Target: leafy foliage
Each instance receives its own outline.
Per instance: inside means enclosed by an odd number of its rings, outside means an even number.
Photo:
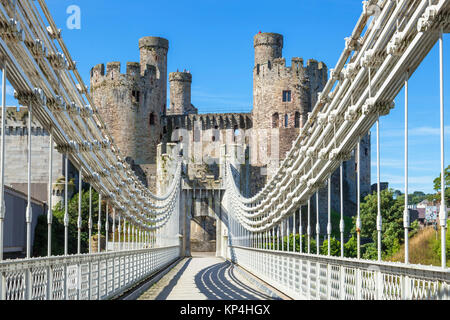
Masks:
[[[380,194],[380,207],[382,219],[382,258],[387,257],[392,255],[399,250],[401,245],[404,241],[404,235],[403,218],[405,195],[399,195],[394,200],[394,191],[390,190],[382,190]],[[377,259],[377,232],[376,228],[377,214],[377,193],[373,193],[365,197],[360,209],[362,229],[361,230],[361,238],[369,240],[369,242],[361,246],[362,257],[366,259]],[[414,235],[420,227],[416,220],[410,227],[410,236]],[[353,226],[351,233],[356,237],[356,231],[355,226]],[[354,225],[357,220],[354,216]]]
[[[64,207],[64,203],[60,202],[55,207],[53,211],[52,232],[52,255],[60,255],[64,254],[64,216],[65,212]],[[77,252],[77,247],[78,231],[77,227],[78,215],[78,192],[68,202],[68,213],[69,217],[68,236],[68,250],[69,254],[73,254]],[[34,243],[34,256],[43,256],[47,255],[48,224],[46,214],[39,217],[36,229]],[[89,204],[89,190],[82,191],[81,214],[82,219],[81,238],[81,253],[88,252],[88,247],[89,243],[88,234]],[[93,234],[97,234],[98,208],[98,193],[92,190],[92,210]],[[105,204],[102,202],[102,221],[104,221],[105,208]],[[105,235],[105,230],[102,228],[101,234]]]
[[[340,241],[337,240],[333,237],[331,237],[330,240],[330,255],[333,256],[340,256],[341,248]],[[322,244],[320,251],[321,251],[321,254],[326,255],[328,255],[328,240],[325,240]]]
[[[447,206],[450,206],[450,165],[445,168],[444,172],[445,194],[445,201]],[[440,194],[442,190],[441,181],[441,175],[440,173],[439,177],[435,178],[433,182],[434,182],[434,189],[435,191],[436,189],[437,193],[433,199],[440,200],[441,197]]]
[[[434,254],[439,262],[441,259],[441,230],[440,228],[437,237],[432,239],[432,247]],[[449,264],[450,260],[450,232],[446,232],[446,249],[447,265]]]

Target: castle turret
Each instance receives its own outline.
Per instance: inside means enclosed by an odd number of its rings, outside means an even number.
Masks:
[[[159,105],[158,109],[161,114],[166,114],[167,88],[167,55],[169,47],[169,41],[166,39],[158,37],[144,37],[139,40],[141,73],[144,73],[148,65],[153,65],[156,69],[156,74],[159,99]]]
[[[252,164],[257,167],[267,167],[267,178],[271,176],[278,167],[279,161],[283,159],[292,146],[292,142],[298,136],[300,128],[305,124],[313,102],[317,101],[317,92],[321,91],[327,79],[326,66],[314,60],[309,60],[306,67],[302,58],[292,58],[290,67],[286,65],[286,60],[282,57],[283,41],[283,36],[275,33],[260,33],[254,36],[255,64],[253,72],[253,108],[252,112],[254,136],[253,148],[256,148],[257,155],[252,160]]]
[[[277,58],[282,58],[283,41],[283,37],[281,34],[273,33],[259,33],[254,36],[255,60],[255,68],[259,65],[266,64],[270,61],[272,61]]]
[[[192,74],[188,72],[173,72],[169,74],[170,90],[170,109],[168,110],[168,114],[175,115],[179,115],[197,113],[197,109],[191,105],[191,92]]]
[[[101,116],[120,151],[123,158],[127,160],[143,183],[154,189],[156,181],[155,177],[156,169],[156,147],[160,141],[161,137],[160,111],[161,105],[160,84],[157,78],[157,68],[150,64],[143,65],[136,62],[127,62],[126,73],[122,74],[120,62],[109,62],[106,68],[106,75],[104,65],[100,64],[91,69],[91,93]]]

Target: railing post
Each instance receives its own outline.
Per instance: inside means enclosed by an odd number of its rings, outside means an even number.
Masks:
[[[26,231],[27,229],[26,238],[26,257],[29,258],[31,257],[31,225],[33,216],[32,214],[31,191],[31,168],[32,140],[31,138],[32,134],[31,129],[32,131],[32,122],[33,112],[32,103],[30,103],[28,107],[28,140],[28,146],[27,163],[28,167],[27,172],[28,179],[27,180],[27,201],[26,216],[25,221],[26,219]]]
[[[102,197],[101,192],[99,189],[98,211],[97,234],[97,242],[98,240],[97,247],[98,247],[97,252],[100,253],[101,251],[101,207]],[[100,268],[100,265],[99,266]]]
[[[362,272],[360,268],[356,268],[355,272],[356,294],[356,299],[358,300],[362,300],[361,292],[362,282]]]
[[[78,232],[77,237],[78,235],[77,242],[77,254],[80,254],[81,252],[81,237],[82,219],[81,215],[82,195],[82,171],[80,166],[79,175],[79,183],[78,190],[79,188],[78,207],[78,213],[77,226]]]
[[[7,289],[6,288],[6,279],[5,274],[6,273],[2,272],[0,274],[0,301],[2,301],[6,300],[6,293]]]
[[[340,289],[339,294],[340,300],[345,300],[345,267],[342,265],[339,266],[340,284]]]
[[[376,283],[375,281],[376,287],[376,298],[377,300],[381,300],[383,295],[383,276],[381,270],[377,270],[375,271]]]
[[[107,199],[106,203],[105,214],[105,252],[108,252],[108,248],[109,232],[109,202]]]
[[[377,256],[379,262],[382,258],[382,243],[381,239],[382,233],[382,226],[381,203],[381,190],[380,179],[381,179],[380,172],[380,136],[379,115],[376,122],[377,134],[376,132],[377,138],[377,216],[376,220],[377,240]],[[407,210],[406,206],[404,210]],[[359,161],[358,164],[359,167]],[[407,193],[406,196],[407,198]]]
[[[68,227],[69,223],[68,206],[68,154],[66,151],[64,160],[65,166],[65,178],[64,199],[64,206],[65,210],[64,219],[64,255],[68,255]]]
[[[89,281],[88,298],[89,300],[93,300],[92,298],[93,294],[92,283],[92,279],[93,275],[92,270],[92,263],[90,260],[88,263],[88,273]]]
[[[358,136],[356,161],[357,163],[357,217],[356,222],[357,242],[357,258],[360,259],[360,237],[361,229],[360,206],[360,139]]]
[[[320,300],[320,264],[317,260],[315,263],[316,273],[316,299]]]
[[[412,295],[411,297],[412,292],[411,287],[411,278],[407,275],[406,274],[403,278],[404,284],[404,299],[407,300],[411,300]]]
[[[88,228],[88,234],[89,240],[88,238],[89,244],[89,253],[92,253],[92,229],[93,225],[92,216],[92,186],[90,183],[89,190],[89,209]]]
[[[446,268],[446,264],[447,260],[446,255],[446,239],[447,217],[447,213],[445,199],[445,191],[446,187],[445,180],[444,163],[445,159],[444,154],[444,91],[444,78],[443,55],[443,28],[441,25],[439,36],[439,54],[440,76],[440,138],[441,160],[441,201],[439,217],[440,221],[441,231],[441,262],[442,268]]]
[[[4,243],[4,222],[6,211],[4,196],[5,167],[5,156],[6,116],[6,67],[5,62],[3,62],[2,69],[2,104],[1,127],[1,131],[0,166],[0,261],[4,260],[3,259]],[[6,290],[3,286],[5,282],[4,276],[2,272],[2,288],[0,288],[3,296]],[[3,301],[5,297],[1,296],[0,297]]]
[[[310,215],[311,213],[310,198],[308,200],[308,205],[307,211],[308,209],[307,215],[308,213],[307,220],[307,253],[310,254],[311,235]]]
[[[47,300],[53,300],[52,292],[53,290],[53,281],[52,266],[48,266],[50,267],[47,267]]]
[[[101,300],[100,294],[101,278],[101,259],[97,260],[97,300]]]
[[[331,254],[331,233],[332,229],[331,220],[331,174],[328,179],[328,213],[327,232],[327,237],[328,241],[327,246],[327,253],[329,257]]]
[[[61,300],[67,300],[68,298],[68,294],[67,277],[67,265],[68,264],[64,263],[64,270],[63,275],[64,279],[63,284],[64,282],[63,287],[64,292],[63,295],[63,299]]]
[[[331,264],[329,263],[327,263],[327,300],[331,300]]]
[[[407,265],[409,262],[409,236],[410,220],[410,216],[408,206],[408,92],[408,72],[406,72],[405,79],[405,138],[405,169],[404,167],[405,173],[405,195],[404,214],[403,218],[404,232],[404,261]],[[381,236],[381,230],[380,232],[380,238]]]
[[[319,190],[317,190],[316,193],[316,254],[319,255],[320,253],[320,232],[319,213]]]
[[[340,223],[339,228],[340,228],[341,252],[341,257],[344,257],[344,236],[345,226],[343,216],[343,210],[344,212],[343,205],[343,164],[341,161],[340,168]]]
[[[116,251],[116,239],[115,235],[116,229],[116,210],[114,206],[113,209],[113,219],[112,234],[113,250],[111,251]]]
[[[26,271],[25,272],[25,300],[32,300],[32,280],[31,267],[27,267]]]
[[[52,170],[53,156],[53,136],[51,130],[49,132],[49,169],[48,192],[48,205],[47,218],[48,228],[47,251],[47,256],[49,257],[51,256],[52,240],[52,222],[53,218],[52,205],[52,194],[53,190],[52,186],[53,180]]]

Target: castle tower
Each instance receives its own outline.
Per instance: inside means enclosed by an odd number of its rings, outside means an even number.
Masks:
[[[151,65],[156,68],[157,88],[159,96],[159,111],[161,115],[165,115],[166,111],[167,91],[167,55],[169,47],[169,41],[166,39],[158,37],[144,37],[139,40],[140,59],[141,71],[142,74],[145,70],[147,65]]]
[[[170,92],[170,109],[168,110],[168,114],[175,115],[181,115],[186,114],[197,113],[197,110],[192,106],[191,101],[191,92],[192,74],[188,72],[173,72],[169,74]]]
[[[253,126],[253,134],[250,153],[251,163],[255,170],[262,169],[261,174],[267,177],[260,177],[262,181],[253,181],[251,185],[262,185],[266,179],[270,178],[286,155],[307,119],[308,113],[317,99],[317,93],[322,90],[327,80],[327,70],[325,64],[319,63],[314,60],[309,60],[305,66],[302,58],[292,58],[290,66],[286,66],[286,60],[282,57],[283,41],[283,36],[275,33],[260,33],[254,36],[255,64],[253,71],[253,108],[252,112]],[[254,172],[251,177],[259,177],[258,172]]]
[[[273,61],[274,59],[282,57],[283,41],[283,37],[281,34],[273,33],[260,33],[254,36],[255,60],[255,67],[259,65],[267,64],[269,61]]]
[[[155,66],[147,64],[143,65],[136,62],[128,62],[125,75],[121,73],[120,62],[109,62],[106,68],[106,75],[104,65],[100,64],[91,69],[91,93],[101,116],[120,151],[123,158],[127,160],[141,181],[153,190],[156,186],[156,148],[161,138],[160,112],[161,108],[160,81],[157,77],[157,70]]]

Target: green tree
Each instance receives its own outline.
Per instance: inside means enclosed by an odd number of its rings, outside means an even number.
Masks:
[[[383,255],[389,255],[393,250],[397,250],[403,241],[404,235],[403,222],[404,200],[404,195],[398,196],[395,200],[393,190],[382,190],[380,194],[380,198],[382,222],[382,249]],[[360,210],[362,228],[361,229],[361,237],[371,240],[374,245],[365,245],[361,247],[362,255],[368,258],[377,259],[377,232],[376,228],[377,214],[377,193],[373,193],[365,197],[361,205]],[[352,229],[352,234],[356,236],[355,225]],[[354,224],[356,221],[356,217],[354,217]]]
[[[64,254],[64,215],[65,211],[63,202],[59,202],[55,207],[53,211],[52,232],[52,255],[60,255]],[[68,230],[68,248],[69,254],[73,254],[77,252],[77,245],[78,231],[77,227],[78,213],[78,192],[68,202],[69,225]],[[47,256],[47,240],[48,236],[47,231],[48,226],[47,221],[47,215],[43,215],[39,217],[36,229],[34,243],[34,256]],[[89,202],[89,191],[82,191],[82,199],[81,214],[82,218],[81,239],[81,253],[88,252],[88,247],[89,243],[88,234]],[[98,209],[98,193],[92,190],[92,207],[93,235],[97,233]],[[102,225],[104,226],[105,208],[105,202],[102,200]],[[102,227],[101,233],[105,235],[104,227]]]
[[[445,194],[444,192],[446,205],[449,206],[450,204],[450,165],[445,168],[444,172]],[[435,178],[433,182],[434,182],[434,190],[436,190],[439,195],[436,199],[440,200],[440,193],[442,192],[441,179],[441,175],[440,173],[439,177]]]
[[[344,245],[344,256],[353,258],[357,257],[357,240],[355,236],[352,236]]]
[[[335,256],[340,256],[340,250],[341,250],[340,246],[340,241],[337,240],[333,237],[331,237],[330,240],[330,255]],[[326,255],[328,255],[328,240],[325,240],[322,244],[321,249],[320,247],[321,254]]]

